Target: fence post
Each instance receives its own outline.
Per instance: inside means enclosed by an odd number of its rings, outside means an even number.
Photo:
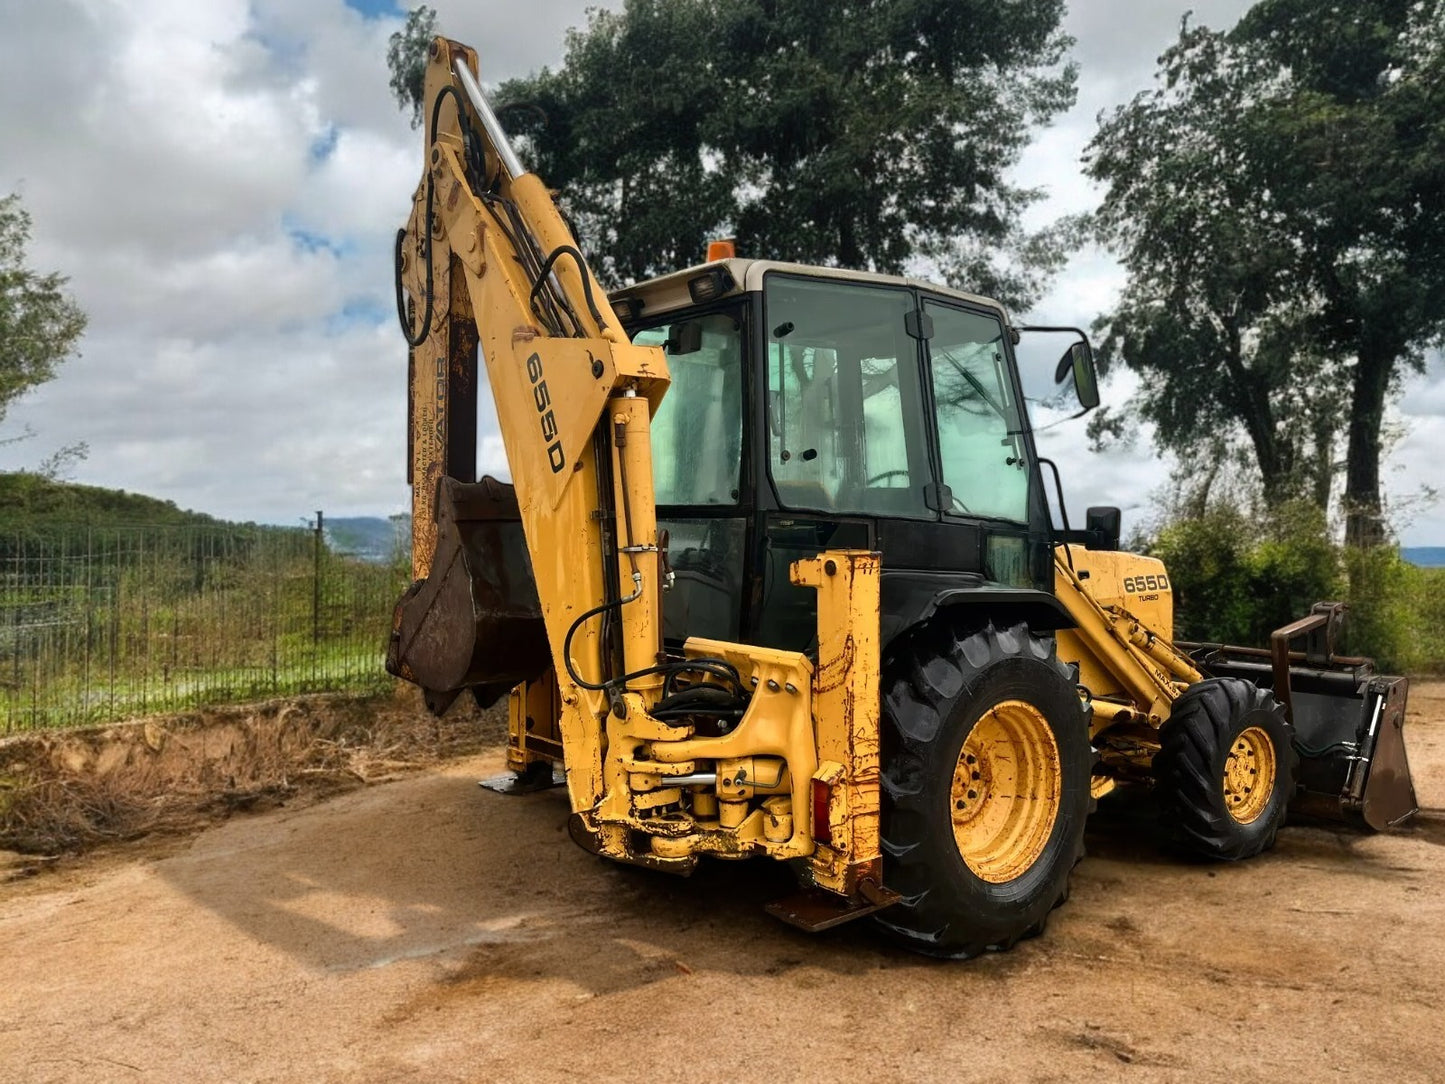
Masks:
[[[317,510],[315,524],[314,549],[313,604],[313,646],[319,645],[320,637],[322,553],[324,542],[324,516],[322,510]]]

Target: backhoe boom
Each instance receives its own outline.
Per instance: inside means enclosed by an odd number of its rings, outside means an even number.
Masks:
[[[813,859],[814,883],[871,910],[883,899],[877,829],[877,556],[837,550],[796,566],[793,574],[825,596],[831,627],[819,632],[820,665],[799,653],[695,638],[682,653],[663,651],[660,598],[667,583],[657,531],[650,425],[670,381],[663,348],[632,344],[541,180],[523,170],[477,85],[473,51],[438,38],[426,72],[428,166],[398,242],[398,303],[411,351],[411,466],[415,584],[397,607],[387,665],[422,686],[438,711],[468,687],[489,698],[512,686],[512,705],[538,737],[517,765],[564,760],[577,840],[599,854],[685,872],[701,853]],[[511,483],[472,483],[478,351],[485,367],[511,472]],[[697,718],[712,719],[721,711],[738,724],[717,735],[694,734]],[[814,669],[827,675],[827,718],[815,718]],[[539,622],[545,632],[546,656],[529,647]],[[856,898],[863,880],[873,886],[869,900]],[[846,758],[819,763],[820,748]]]

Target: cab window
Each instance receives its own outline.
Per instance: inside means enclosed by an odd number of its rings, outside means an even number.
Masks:
[[[714,313],[638,331],[632,338],[639,345],[663,345],[672,381],[651,424],[654,481],[657,504],[695,506],[736,504],[739,498],[742,442],[742,323],[732,313]]]
[[[996,317],[925,301],[925,310],[932,319],[932,336],[928,343],[930,376],[936,406],[945,513],[1026,523],[1028,519],[1029,474],[1021,413],[1008,365],[1002,324]]]
[[[907,333],[905,319],[915,303],[909,290],[829,280],[804,280],[770,274],[765,285],[767,340],[769,473],[783,507],[861,514],[931,516],[924,497],[930,478],[915,341]]]

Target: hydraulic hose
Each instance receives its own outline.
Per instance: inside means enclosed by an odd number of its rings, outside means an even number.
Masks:
[[[582,254],[575,246],[561,245],[550,253],[544,262],[529,295],[529,305],[535,309],[537,295],[545,288],[550,274],[557,260],[563,256],[570,256],[577,264],[582,283],[585,302],[599,329],[604,330],[607,326],[595,302],[585,260]]]
[[[394,273],[398,318],[408,347],[414,348],[422,343],[430,333],[434,308],[434,288],[432,246],[432,221],[434,213],[434,182],[432,172],[428,166],[426,183],[425,219],[422,225],[426,277],[424,313],[420,330],[413,336],[406,310],[404,288],[402,280],[405,230],[398,230],[394,254]],[[449,95],[455,99],[468,174],[468,183],[476,190],[475,179],[470,175],[475,166],[475,143],[463,106],[463,99],[454,86],[445,86],[436,94],[431,111],[429,131],[435,144],[440,110],[443,100]]]

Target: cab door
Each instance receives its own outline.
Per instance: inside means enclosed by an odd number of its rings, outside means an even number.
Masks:
[[[1047,587],[1046,539],[1031,527],[1037,520],[1037,468],[1006,328],[998,312],[925,297],[922,304],[926,378],[936,435],[938,502],[944,523],[960,550],[974,550],[981,554],[984,576],[993,582],[1021,587]]]

